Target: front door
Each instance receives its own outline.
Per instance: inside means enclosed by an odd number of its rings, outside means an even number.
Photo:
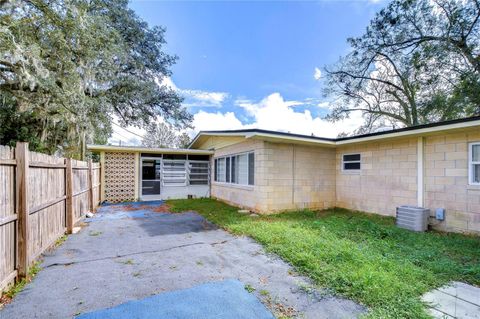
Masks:
[[[142,175],[141,173],[142,196],[151,196],[160,195],[161,189],[161,158],[142,158],[141,163],[142,163],[141,168]]]

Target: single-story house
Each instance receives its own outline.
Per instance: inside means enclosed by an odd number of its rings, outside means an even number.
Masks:
[[[323,209],[333,207],[340,207],[385,215],[395,215],[397,205],[412,205],[429,208],[433,216],[437,208],[445,208],[445,221],[431,219],[431,224],[437,228],[450,231],[480,233],[480,117],[467,118],[349,137],[326,138],[254,129],[219,131],[202,131],[194,139],[188,149],[156,149],[95,145],[88,146],[90,150],[100,152],[102,164],[102,199],[112,202],[139,199],[157,199],[191,197],[212,197],[260,213],[302,209]]]

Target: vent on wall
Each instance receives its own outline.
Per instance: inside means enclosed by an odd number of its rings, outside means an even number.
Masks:
[[[396,224],[398,227],[414,231],[426,231],[428,226],[429,209],[421,208],[423,207],[407,206],[401,206],[397,207],[396,214]]]

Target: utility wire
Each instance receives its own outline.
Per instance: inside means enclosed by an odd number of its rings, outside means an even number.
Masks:
[[[143,139],[143,136],[133,132],[125,128],[114,122],[112,122],[113,124],[122,129],[126,131],[131,134],[135,135]]]

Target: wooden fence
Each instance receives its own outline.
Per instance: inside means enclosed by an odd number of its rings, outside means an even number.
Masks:
[[[94,211],[99,204],[100,196],[100,165],[91,161],[86,162],[56,157],[29,151],[27,143],[17,143],[15,148],[0,145],[0,292],[17,278],[23,277],[27,274],[29,265],[37,258],[60,237],[65,233],[72,233],[74,224],[82,219],[88,211]]]

